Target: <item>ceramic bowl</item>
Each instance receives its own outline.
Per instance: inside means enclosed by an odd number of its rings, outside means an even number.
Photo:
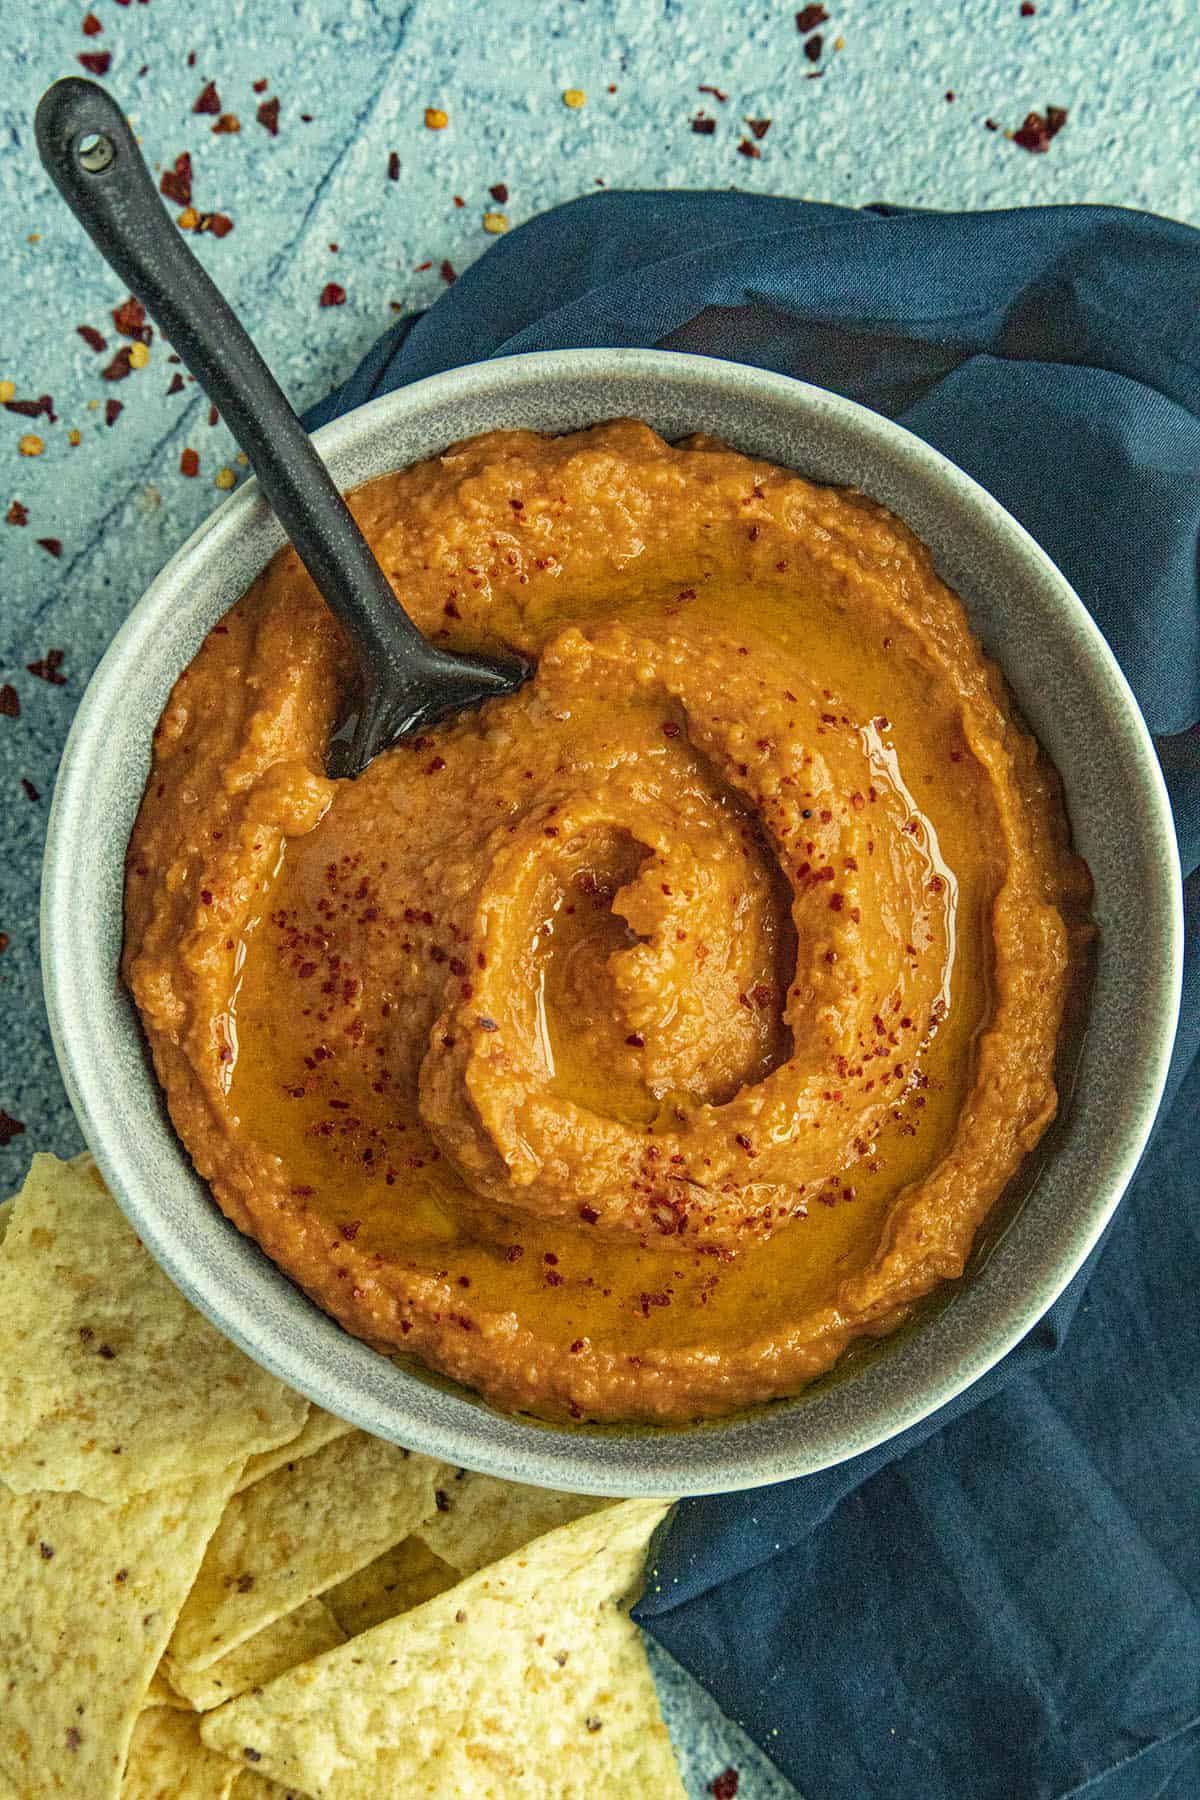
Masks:
[[[318,431],[315,441],[343,490],[497,426],[563,432],[622,414],[644,419],[669,439],[700,430],[824,483],[857,485],[903,518],[931,548],[939,573],[962,597],[980,640],[1006,671],[1026,716],[1063,775],[1075,843],[1094,873],[1099,950],[1089,1021],[1072,1090],[1032,1190],[998,1243],[931,1318],[891,1340],[850,1375],[728,1422],[688,1429],[555,1429],[499,1413],[472,1394],[397,1366],[342,1331],[222,1216],[171,1129],[131,1001],[118,980],[124,854],[149,767],[152,731],[178,674],[284,540],[253,481],[231,497],[169,562],[116,637],[88,686],[65,749],[50,819],[43,888],[42,947],[47,1004],[59,1062],[80,1126],[112,1191],[156,1259],[192,1302],[251,1357],[325,1407],[372,1433],[472,1468],[527,1482],[601,1494],[727,1492],[810,1472],[865,1451],[931,1413],[976,1380],[1030,1330],[1086,1259],[1128,1184],[1155,1116],[1175,1028],[1181,958],[1178,862],[1168,806],[1154,751],[1129,688],[1078,597],[1028,534],[978,485],[915,437],[863,408],[803,383],[710,358],[622,349],[525,355],[452,371],[380,398]]]

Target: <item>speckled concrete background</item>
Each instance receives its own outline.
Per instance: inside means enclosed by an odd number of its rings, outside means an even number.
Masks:
[[[27,1127],[0,1147],[0,1193],[19,1183],[32,1148],[78,1148],[41,1016],[36,927],[38,866],[55,764],[77,700],[112,631],[166,558],[216,502],[219,471],[240,473],[231,441],[193,385],[171,395],[167,347],[156,338],[147,365],[117,383],[101,377],[121,343],[109,313],[123,296],[41,174],[33,150],[32,113],[41,90],[88,54],[112,58],[103,78],[127,107],[154,165],[191,153],[196,208],[232,219],[229,235],[194,240],[301,408],[346,375],[396,312],[434,303],[447,275],[487,251],[486,211],[515,223],[594,187],[729,186],[859,204],[877,200],[947,209],[1090,201],[1132,205],[1200,222],[1200,163],[1195,154],[1200,57],[1195,0],[1001,0],[827,0],[828,19],[801,35],[793,3],[728,5],[728,0],[409,0],[90,0],[101,31],[83,35],[86,0],[6,0],[0,37],[1,376],[20,400],[50,394],[57,420],[0,413],[0,680],[17,694],[19,717],[0,701],[0,935],[0,1109]],[[730,1762],[740,1767],[742,1800],[790,1792],[660,1654],[655,1662],[695,1796]],[[1067,107],[1070,118],[1045,155],[1028,154],[1003,134],[1048,105]],[[192,106],[209,80],[241,129],[218,132]],[[61,684],[40,680],[25,667],[52,647],[64,649]],[[279,97],[278,135],[256,120],[261,102]],[[95,354],[76,333],[82,323],[99,329],[108,348]],[[21,456],[18,441],[32,432],[45,446],[38,457]],[[2,522],[13,500],[29,513],[24,527]],[[181,474],[183,449],[199,453],[198,476]],[[345,290],[342,305],[319,305],[327,283]],[[424,126],[427,106],[446,111],[444,130]],[[771,121],[760,138],[745,121]],[[109,427],[105,402],[123,407]]]

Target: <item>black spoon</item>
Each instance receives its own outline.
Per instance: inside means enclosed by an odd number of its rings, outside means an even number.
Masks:
[[[263,491],[325,600],[350,636],[361,676],[361,700],[348,749],[343,741],[334,775],[356,775],[383,749],[404,735],[520,686],[532,670],[521,658],[454,655],[431,644],[408,617],[289,403],[225,299],[191,252],[162,203],[122,111],[105,89],[85,79],[67,78],[50,87],[37,106],[35,129],[41,162],[95,245],[150,314],[211,399],[249,457]]]

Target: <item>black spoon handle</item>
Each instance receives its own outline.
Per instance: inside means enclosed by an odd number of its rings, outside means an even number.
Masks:
[[[67,78],[48,89],[37,108],[35,128],[41,162],[93,242],[150,313],[209,396],[250,458],[261,487],[320,591],[349,634],[370,687],[372,671],[391,688],[424,688],[447,660],[408,619],[302,425],[235,314],[187,246],[165,208],[120,107],[101,86],[80,78]]]

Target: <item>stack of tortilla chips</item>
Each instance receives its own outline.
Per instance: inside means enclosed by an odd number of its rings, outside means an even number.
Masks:
[[[684,1796],[638,1633],[624,1609],[667,1501],[598,1501],[473,1475],[373,1438],[322,1412],[251,1363],[193,1310],[155,1266],[85,1157],[68,1164],[38,1156],[21,1195],[0,1209],[0,1794],[7,1800],[228,1800],[385,1800],[389,1795],[600,1800],[610,1795]]]

